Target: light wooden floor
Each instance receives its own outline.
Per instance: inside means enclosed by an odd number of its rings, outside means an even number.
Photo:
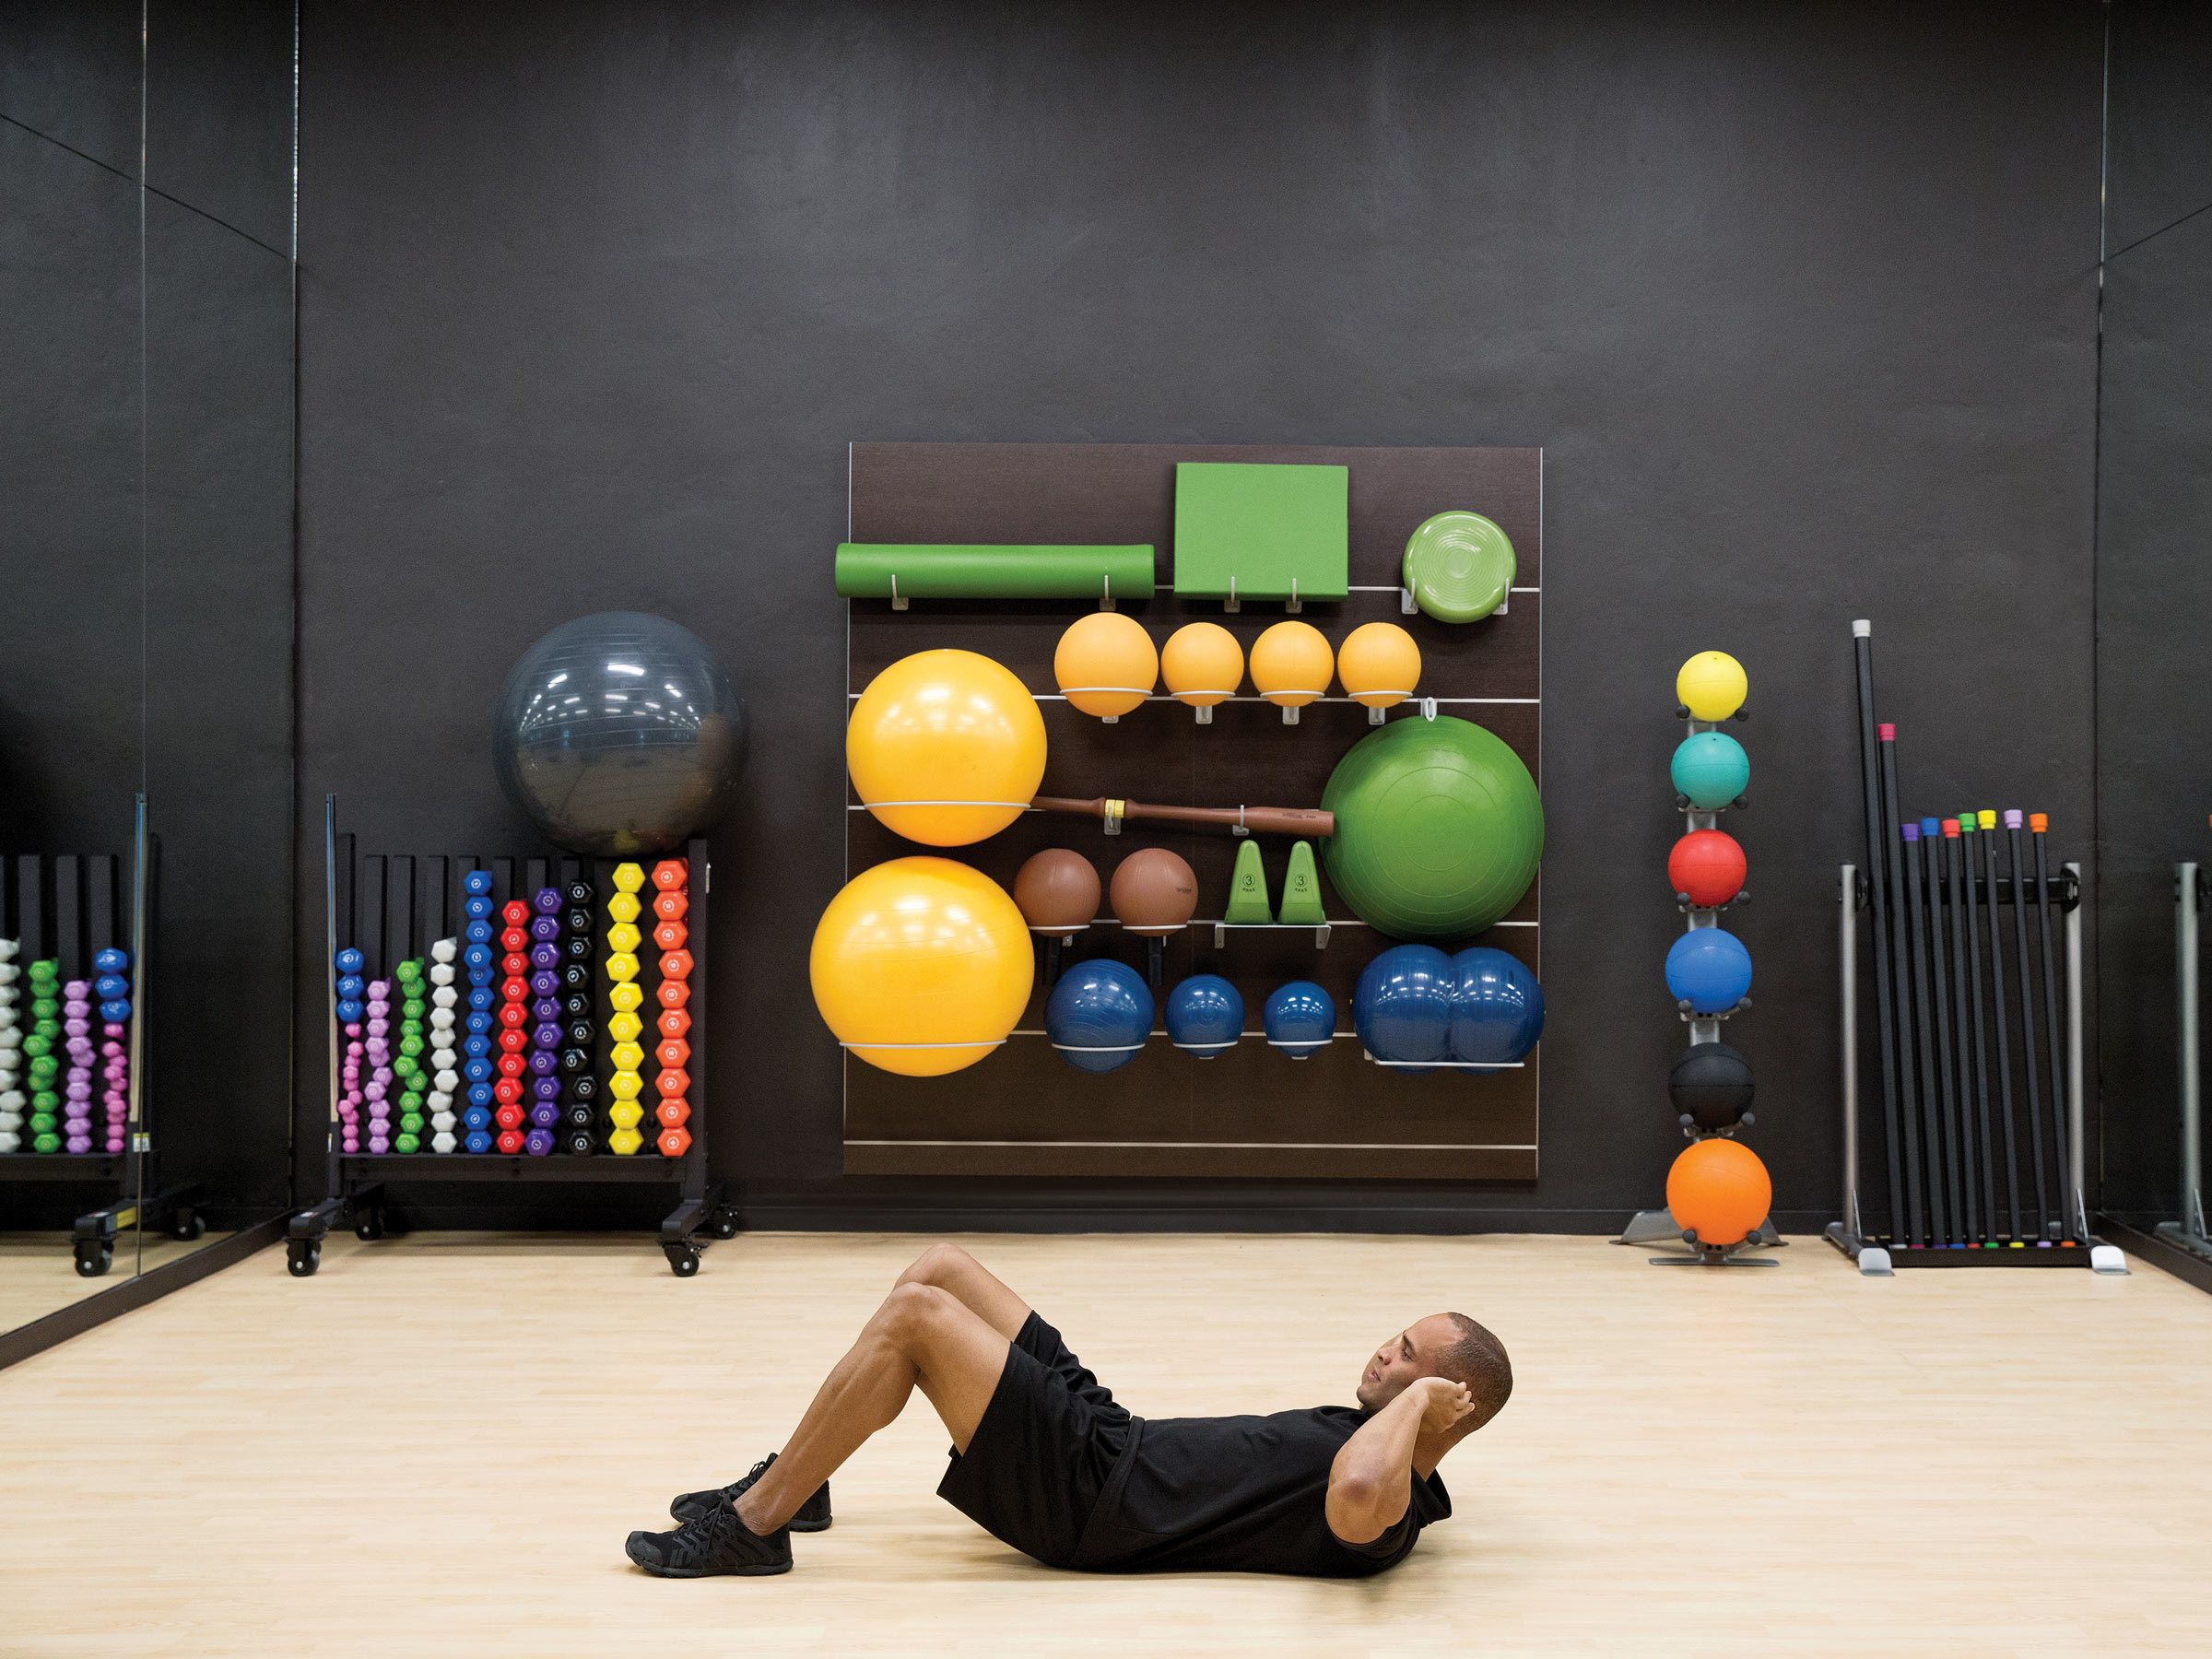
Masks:
[[[109,1274],[88,1279],[76,1274],[70,1233],[65,1230],[36,1232],[0,1231],[0,1331],[12,1330],[88,1297],[127,1282],[135,1272],[172,1261],[220,1241],[227,1234],[211,1232],[192,1242],[176,1241],[157,1231],[140,1240],[128,1232],[119,1240]]]
[[[994,1237],[962,1241],[1034,1300],[1140,1414],[1265,1410],[1346,1397],[1369,1346],[1418,1313],[1453,1306],[1490,1323],[1512,1349],[1519,1390],[1508,1412],[1444,1465],[1457,1509],[1397,1571],[1361,1583],[1233,1578],[1106,1579],[1048,1571],[1000,1547],[933,1496],[945,1441],[922,1400],[836,1478],[837,1527],[797,1542],[799,1570],[782,1579],[660,1583],[629,1569],[619,1546],[679,1488],[731,1478],[774,1443],[920,1239],[759,1234],[713,1247],[698,1279],[677,1282],[644,1241],[446,1235],[329,1244],[319,1278],[291,1282],[277,1249],[0,1376],[0,1653],[31,1655],[530,1655],[883,1653],[1372,1655],[1536,1653],[1754,1655],[2203,1653],[2212,1647],[2212,1300],[2159,1274],[1928,1273],[1865,1282],[1823,1244],[1799,1240],[1778,1270],[1712,1273],[1647,1268],[1643,1253],[1571,1238]]]

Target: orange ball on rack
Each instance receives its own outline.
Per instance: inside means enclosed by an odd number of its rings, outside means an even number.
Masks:
[[[1390,622],[1371,622],[1356,629],[1339,646],[1336,660],[1337,673],[1348,696],[1368,708],[1390,708],[1416,692],[1423,665],[1418,644],[1406,629]]]
[[[1244,653],[1234,635],[1217,623],[1192,622],[1177,629],[1168,640],[1159,656],[1162,677],[1170,693],[1185,705],[1195,708],[1215,706],[1234,695],[1243,682]]]
[[[1137,621],[1120,612],[1098,611],[1082,616],[1063,633],[1054,654],[1055,681],[1072,707],[1109,722],[1139,707],[1155,688],[1159,671],[1159,658],[1148,634]]]
[[[1725,1246],[1741,1242],[1768,1217],[1771,1201],[1771,1180],[1762,1161],[1749,1148],[1730,1138],[1717,1136],[1694,1142],[1678,1156],[1667,1177],[1665,1194],[1668,1210],[1677,1223],[1703,1244]]]
[[[1318,629],[1301,621],[1288,620],[1272,625],[1254,641],[1249,665],[1253,684],[1265,700],[1286,709],[1304,706],[1326,693],[1335,671],[1335,659],[1327,640]]]

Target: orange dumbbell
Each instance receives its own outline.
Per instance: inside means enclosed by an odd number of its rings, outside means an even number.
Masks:
[[[655,864],[652,873],[652,879],[655,888],[665,892],[677,890],[686,887],[688,880],[688,862],[682,859],[667,859]]]
[[[664,981],[688,981],[693,968],[693,959],[687,949],[678,948],[665,953],[660,958],[659,968]]]
[[[665,1129],[658,1138],[657,1145],[664,1157],[674,1158],[681,1157],[689,1149],[691,1139],[687,1129],[679,1125]]]
[[[652,907],[656,917],[665,921],[681,920],[688,912],[688,897],[682,890],[658,892]]]
[[[664,921],[655,927],[653,935],[655,946],[665,953],[682,948],[688,942],[688,929],[682,921]]]
[[[656,1024],[658,1030],[665,1038],[681,1038],[687,1034],[691,1026],[691,1018],[687,1010],[681,1007],[669,1007],[659,1016]]]
[[[655,1085],[657,1091],[665,1098],[673,1098],[687,1094],[689,1083],[688,1074],[680,1070],[671,1068],[662,1070],[657,1076]]]
[[[678,1127],[687,1124],[690,1115],[690,1109],[687,1100],[680,1096],[662,1100],[655,1110],[655,1117],[665,1127]]]
[[[691,1052],[689,1044],[680,1037],[670,1037],[662,1041],[654,1051],[656,1060],[665,1068],[679,1070],[687,1065]]]
[[[668,1009],[680,1009],[688,1005],[690,993],[688,984],[681,979],[664,979],[657,989],[656,995],[663,1007]]]

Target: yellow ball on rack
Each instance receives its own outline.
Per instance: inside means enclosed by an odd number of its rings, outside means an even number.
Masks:
[[[940,649],[913,653],[878,672],[855,702],[844,739],[847,765],[858,798],[884,826],[904,838],[934,846],[958,846],[983,840],[1020,818],[1041,782],[1046,761],[1046,733],[1035,699],[1016,675],[988,657],[968,651]]]
[[[1143,626],[1121,612],[1096,611],[1083,616],[1065,631],[1056,648],[1053,667],[1056,681],[1071,706],[1085,713],[1111,721],[1139,707],[1155,688],[1159,673],[1159,656]]]
[[[1303,707],[1326,692],[1334,673],[1334,657],[1326,638],[1310,624],[1288,619],[1271,626],[1254,641],[1249,663],[1253,684],[1266,700],[1284,708]]]
[[[1747,677],[1741,665],[1729,654],[1715,650],[1698,653],[1683,664],[1677,677],[1677,702],[1689,710],[1689,717],[1702,722],[1718,722],[1727,719],[1741,708],[1747,694]]]
[[[1389,622],[1371,622],[1359,627],[1345,639],[1337,653],[1336,669],[1345,689],[1356,701],[1369,708],[1390,708],[1414,693],[1418,684],[1422,665],[1418,646],[1406,629]]]
[[[1233,633],[1212,622],[1194,622],[1178,629],[1168,640],[1160,654],[1161,673],[1168,689],[1178,700],[1193,708],[1215,706],[1235,694],[1243,682],[1244,654]]]

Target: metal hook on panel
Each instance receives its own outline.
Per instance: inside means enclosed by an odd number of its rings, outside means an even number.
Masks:
[[[1102,594],[1100,608],[1104,611],[1115,611],[1116,605],[1111,591],[1111,572],[1104,572],[1102,576]]]
[[[891,607],[894,611],[902,612],[908,610],[908,599],[899,594],[896,573],[890,576],[891,600]]]
[[[1241,604],[1237,594],[1236,578],[1232,572],[1230,582],[1230,594],[1224,606],[1225,612],[1234,614],[1241,612]]]
[[[1294,615],[1302,613],[1302,603],[1298,594],[1298,580],[1294,575],[1291,580],[1291,594],[1286,605],[1286,613]]]

